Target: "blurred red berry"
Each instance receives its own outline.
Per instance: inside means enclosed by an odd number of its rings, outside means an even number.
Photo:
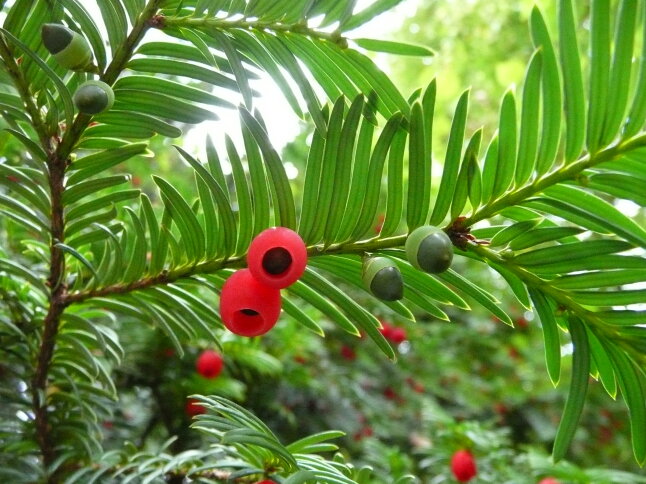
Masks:
[[[407,376],[406,381],[413,391],[417,393],[424,393],[425,389],[424,385],[413,378],[412,377],[408,377]]]
[[[519,359],[520,358],[520,354],[518,350],[514,347],[510,346],[509,348],[508,346],[508,353],[509,357],[515,360]]]
[[[397,393],[390,387],[386,387],[383,391],[383,393],[384,397],[390,400],[393,400],[397,398]]]
[[[383,214],[379,214],[378,218],[377,223],[374,228],[374,230],[375,234],[379,234],[381,231],[383,227],[385,219],[385,214],[381,213]]]
[[[293,358],[293,360],[297,363],[301,364],[305,364],[307,361],[305,357],[301,355],[295,355]]]
[[[407,332],[404,328],[398,327],[393,327],[392,329],[391,327],[389,338],[393,343],[398,344],[402,343],[403,341],[407,340]]]
[[[340,350],[340,353],[342,357],[346,360],[350,361],[354,361],[355,360],[357,355],[356,354],[355,350],[351,347],[346,345],[343,345]]]
[[[185,405],[185,413],[191,418],[201,414],[206,414],[206,409],[201,405],[197,399],[191,399],[188,399]]]
[[[164,356],[168,358],[173,357],[175,354],[175,352],[173,348],[165,348],[162,352],[163,356]]]
[[[19,182],[19,178],[14,175],[7,175],[6,178],[9,181],[15,183]]]
[[[366,425],[353,435],[353,439],[356,441],[359,441],[366,437],[370,437],[373,435],[373,431],[372,427]]]
[[[260,481],[258,481],[254,484],[276,484],[275,481],[271,480],[264,480]]]
[[[384,338],[389,339],[391,338],[392,330],[395,328],[387,322],[386,322],[382,320],[380,321],[382,326],[379,330],[384,337]]]
[[[221,372],[223,368],[223,359],[220,354],[212,350],[205,350],[200,355],[196,361],[196,368],[199,374],[206,378],[212,379],[217,377]]]
[[[612,428],[610,426],[606,425],[601,425],[599,428],[599,434],[598,436],[599,442],[605,444],[611,442],[614,436],[614,432]]]
[[[454,453],[451,459],[451,469],[453,474],[458,482],[467,482],[476,476],[477,472],[475,459],[469,451],[463,449]]]
[[[494,411],[499,415],[504,415],[508,413],[508,408],[504,403],[498,402],[494,404]]]
[[[307,262],[307,248],[299,234],[285,227],[275,227],[266,229],[255,237],[249,246],[247,258],[248,267],[254,278],[264,285],[277,289],[282,289],[296,282],[304,272]]]
[[[109,430],[113,428],[113,422],[111,421],[103,421],[102,424],[103,428],[107,429]]]
[[[527,320],[524,317],[520,316],[522,317],[518,317],[515,321],[515,326],[521,329],[527,328],[529,324]]]
[[[551,477],[548,477],[543,479],[537,484],[560,484],[560,482],[555,479]]]

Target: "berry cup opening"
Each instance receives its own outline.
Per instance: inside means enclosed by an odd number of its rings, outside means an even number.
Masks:
[[[236,327],[238,334],[249,336],[253,336],[261,334],[265,332],[265,318],[258,312],[252,309],[244,308],[237,311],[233,314],[233,325]]]
[[[263,256],[262,261],[262,266],[265,271],[272,276],[279,276],[287,271],[290,267],[293,261],[291,254],[288,250],[282,247],[274,247],[266,252]]]

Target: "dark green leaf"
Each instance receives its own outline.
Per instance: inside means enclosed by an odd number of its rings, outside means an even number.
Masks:
[[[498,156],[492,193],[493,199],[497,198],[506,191],[513,181],[516,161],[517,133],[517,128],[515,98],[511,90],[504,95],[500,111],[499,134],[499,143]]]
[[[563,414],[555,438],[552,455],[555,461],[562,460],[573,438],[582,412],[588,387],[590,364],[590,351],[586,329],[583,322],[573,315],[569,320],[569,328],[574,348],[573,354],[572,373],[569,391]]]
[[[399,55],[418,56],[432,56],[436,53],[431,49],[424,46],[392,41],[360,38],[362,39],[352,39],[358,46],[371,51],[390,53]]]
[[[352,175],[354,149],[361,115],[364,105],[364,98],[360,95],[355,98],[352,103],[342,127],[337,153],[333,158],[335,162],[328,170],[324,169],[327,178],[332,179],[329,207],[328,213],[322,211],[321,199],[319,198],[319,216],[326,222],[324,226],[324,241],[329,242],[336,240],[342,220],[348,210],[352,212],[354,207],[347,206],[352,202],[349,198],[350,186]],[[319,197],[323,197],[323,184],[319,189]]]
[[[636,460],[640,465],[644,465],[646,458],[646,410],[645,406],[646,396],[643,389],[643,376],[642,369],[636,366],[634,362],[621,350],[608,341],[605,345],[614,363],[622,395],[630,412],[630,421],[633,450]]]
[[[624,214],[613,205],[598,197],[586,191],[568,185],[557,185],[546,189],[543,193],[558,200],[562,203],[560,208],[564,208],[575,215],[581,216],[601,226],[635,244],[646,248],[646,230]]]
[[[123,89],[130,90],[143,90],[163,94],[168,96],[177,97],[190,101],[218,106],[229,108],[235,108],[234,104],[209,92],[184,84],[171,80],[152,76],[134,75],[129,75],[118,79],[114,86],[114,90],[117,96],[119,90]]]
[[[614,45],[614,52],[610,76],[607,102],[605,106],[607,110],[603,127],[602,144],[608,144],[617,136],[620,127],[626,119],[626,107],[630,90],[626,87],[630,85],[633,56],[633,46],[637,15],[638,2],[634,0],[622,0],[620,6],[616,26]]]
[[[543,65],[543,58],[542,51],[537,50],[532,57],[527,69],[523,89],[522,107],[518,150],[515,171],[515,186],[522,186],[531,176],[535,168],[538,149],[540,110],[540,87]]]
[[[277,210],[276,217],[277,224],[284,227],[296,229],[296,218],[294,200],[290,185],[284,167],[276,150],[272,147],[267,134],[260,123],[245,109],[241,108],[240,112],[243,123],[247,126],[261,150],[275,190],[274,192],[275,197],[274,204]]]
[[[415,102],[411,108],[408,167],[408,185],[406,219],[409,232],[424,224],[427,220],[430,207],[431,175],[431,154],[426,145],[426,137],[430,135],[425,126],[421,102]]]
[[[188,259],[192,262],[198,262],[204,255],[205,244],[204,233],[195,215],[188,204],[177,190],[170,184],[166,181],[153,175],[154,182],[158,185],[163,196],[164,203],[171,216],[173,221],[176,223],[182,237]]]
[[[610,2],[603,1],[592,1],[591,16],[591,32],[590,89],[588,115],[587,144],[590,152],[594,153],[600,147],[606,108],[608,101],[608,87],[610,68],[610,50],[611,46],[610,31]]]
[[[585,133],[585,118],[584,91],[576,32],[575,15],[572,0],[559,0],[558,5],[559,49],[562,71],[564,82],[566,131],[565,148],[565,159],[567,163],[571,162],[577,159],[582,149]]]
[[[553,164],[558,150],[560,137],[562,105],[561,84],[556,56],[554,50],[547,26],[539,9],[535,7],[531,11],[530,23],[532,39],[536,48],[541,48],[543,59],[542,95],[543,99],[542,112],[541,141],[536,166],[537,177],[549,171]]]
[[[397,230],[402,219],[404,203],[403,177],[404,161],[404,154],[407,134],[404,129],[399,129],[394,137],[390,148],[388,161],[387,200],[387,205],[384,220],[379,235],[383,238],[393,235]],[[357,177],[356,182],[357,185],[361,184],[363,174],[358,172],[356,163],[354,173]],[[359,144],[357,150],[358,155],[361,145]],[[356,201],[350,202],[356,206]],[[356,183],[353,177],[353,185]],[[367,161],[368,156],[364,157]]]
[[[372,154],[367,178],[365,182],[366,186],[366,190],[360,214],[353,231],[352,238],[355,239],[364,235],[371,227],[377,211],[380,195],[382,173],[386,157],[394,136],[398,129],[402,120],[402,115],[396,115],[389,119],[379,137]]]
[[[543,332],[545,351],[545,358],[548,374],[554,386],[558,385],[560,378],[560,367],[561,357],[559,332],[555,316],[555,306],[553,302],[545,297],[542,292],[535,289],[529,288],[529,295],[540,320]]]

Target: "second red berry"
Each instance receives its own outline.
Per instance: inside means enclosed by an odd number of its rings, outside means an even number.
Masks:
[[[223,368],[223,359],[220,354],[212,350],[205,350],[200,355],[196,361],[196,368],[199,374],[204,377],[209,379],[216,378],[221,372]]]

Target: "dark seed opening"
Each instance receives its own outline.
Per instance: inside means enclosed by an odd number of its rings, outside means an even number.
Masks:
[[[240,312],[248,316],[256,316],[260,314],[256,311],[252,309],[244,308],[246,309],[241,309]]]
[[[285,248],[279,247],[275,247],[266,252],[264,256],[263,255],[262,265],[265,271],[272,275],[278,275],[288,270],[292,262],[291,254]]]

